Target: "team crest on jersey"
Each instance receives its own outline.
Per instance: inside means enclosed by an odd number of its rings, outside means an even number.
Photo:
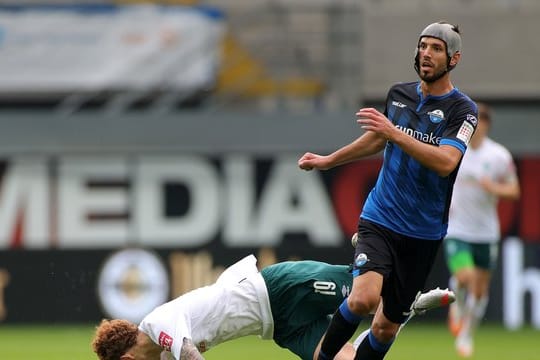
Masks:
[[[430,120],[432,123],[437,124],[444,120],[444,114],[442,110],[438,109],[430,112],[428,112],[428,113]]]
[[[161,331],[159,335],[158,341],[160,346],[165,350],[170,352],[172,347],[173,342],[173,338],[169,335],[163,331]]]
[[[477,118],[472,114],[467,114],[466,119],[469,122],[474,126],[476,126],[478,122]]]

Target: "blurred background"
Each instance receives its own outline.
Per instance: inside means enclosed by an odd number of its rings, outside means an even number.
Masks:
[[[529,325],[540,330],[540,73],[537,68],[540,53],[540,2],[533,0],[357,0],[88,1],[34,0],[30,1],[0,1],[0,324],[96,323],[103,317],[119,317],[137,321],[157,305],[194,288],[213,282],[224,267],[253,252],[262,266],[287,259],[314,259],[337,263],[350,263],[353,253],[349,240],[365,197],[375,181],[381,158],[373,158],[325,172],[302,172],[297,167],[297,159],[306,151],[327,153],[359,136],[354,114],[360,106],[374,106],[382,110],[387,89],[396,82],[417,80],[412,61],[419,33],[428,24],[443,19],[460,26],[463,38],[462,61],[452,73],[453,83],[473,99],[489,103],[495,109],[491,137],[510,148],[518,167],[523,197],[517,202],[502,202],[500,208],[504,238],[486,319],[513,330]],[[448,271],[440,256],[427,286],[447,287]],[[431,314],[430,319],[443,319],[443,311]]]

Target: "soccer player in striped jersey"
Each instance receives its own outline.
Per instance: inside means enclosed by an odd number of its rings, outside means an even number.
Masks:
[[[390,348],[402,323],[406,321],[410,307],[418,291],[423,288],[447,229],[449,207],[454,183],[462,157],[477,126],[477,106],[472,100],[453,85],[449,73],[461,60],[461,37],[457,26],[444,22],[429,24],[420,34],[416,47],[414,66],[420,79],[416,82],[399,83],[389,89],[383,114],[375,108],[362,108],[356,113],[358,123],[364,131],[356,140],[328,155],[321,155],[307,152],[298,161],[299,168],[306,170],[318,169],[324,170],[364,158],[384,151],[384,159],[376,184],[369,194],[359,218],[358,231],[359,236],[354,257],[354,280],[351,294],[337,309],[323,341],[318,360],[332,360],[354,333],[362,320],[375,310],[370,332],[359,345],[354,359],[371,360],[383,359]]]

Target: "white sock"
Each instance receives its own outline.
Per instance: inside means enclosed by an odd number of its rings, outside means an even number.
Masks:
[[[470,294],[467,298],[464,314],[463,313],[464,319],[463,326],[460,333],[465,336],[471,336],[475,333],[476,328],[483,317],[485,313],[487,307],[488,301],[488,296],[485,296],[477,300],[475,297]]]
[[[473,309],[473,313],[476,318],[480,321],[484,316],[487,308],[489,297],[487,296],[483,296],[477,301]]]
[[[456,298],[455,303],[451,304],[457,312],[455,315],[458,317],[462,316],[465,310],[466,304],[467,292],[466,288],[458,285],[458,282],[455,276],[451,276],[449,280],[449,286],[450,290],[454,291]]]
[[[469,318],[468,325],[469,329],[469,333],[472,335],[485,314],[488,302],[488,296],[485,296],[477,300],[474,296],[469,296],[467,300],[467,317]]]
[[[355,339],[354,343],[353,341],[353,346],[355,350],[357,350],[359,346],[366,336],[369,334],[370,328],[369,328],[365,330]]]

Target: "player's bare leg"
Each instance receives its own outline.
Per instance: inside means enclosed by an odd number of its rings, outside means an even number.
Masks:
[[[466,301],[464,307],[462,326],[456,338],[455,345],[458,355],[467,358],[472,356],[474,351],[474,345],[473,338],[477,327],[484,315],[488,304],[488,293],[491,274],[488,270],[478,268],[474,268],[473,275],[469,284]]]

